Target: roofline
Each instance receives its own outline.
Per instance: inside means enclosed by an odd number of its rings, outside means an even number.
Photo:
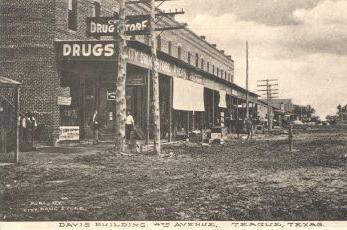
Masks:
[[[206,44],[211,48],[215,50],[229,61],[232,61],[230,62],[234,63],[234,61],[233,59],[228,57],[228,56],[232,56],[221,52],[220,50],[215,47],[210,43],[206,40],[201,38],[198,34],[194,32],[190,29],[188,27],[184,27],[186,28],[182,28],[193,35],[201,41],[202,41]],[[182,24],[176,20],[172,17],[168,16],[162,16],[170,20],[174,23],[180,25]],[[149,4],[150,3],[143,3],[143,5],[147,5],[145,6],[150,7]],[[162,10],[158,9],[156,9],[160,12],[164,12]]]
[[[219,82],[224,84],[225,85],[238,90],[242,91],[242,93],[247,93],[247,90],[239,86],[234,83],[218,77],[206,71],[194,66],[189,64],[182,60],[172,56],[162,51],[158,50],[158,57],[163,56],[161,57],[166,57],[172,59],[178,63],[178,65],[182,66],[186,68],[192,69],[197,72],[203,74],[201,75],[206,76],[211,79]],[[150,46],[147,45],[139,41],[135,40],[129,40],[131,41],[127,41],[129,47],[133,45],[137,44],[142,46],[142,51],[147,52],[145,53],[150,53]],[[253,92],[249,91],[248,91],[250,95],[250,96],[256,97],[260,96]],[[133,48],[137,48],[139,47],[135,47]]]

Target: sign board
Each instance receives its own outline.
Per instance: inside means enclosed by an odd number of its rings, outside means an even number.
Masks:
[[[55,46],[56,44],[57,54],[59,59],[68,60],[79,60],[83,61],[94,60],[117,60],[117,53],[114,41],[102,41],[56,41]]]
[[[58,90],[58,95],[62,97],[70,97],[71,93],[70,87],[59,87]]]
[[[126,85],[136,86],[140,86],[145,84],[145,80],[144,76],[140,75],[129,75],[131,76],[127,76],[126,81]]]
[[[79,140],[80,130],[79,126],[61,126],[60,129],[59,137],[59,141],[70,140]]]
[[[213,140],[218,139],[222,139],[222,133],[211,133],[211,139]]]
[[[71,101],[72,101],[71,97],[68,97],[58,96],[57,100],[57,104],[60,105],[69,106],[71,105]]]
[[[87,18],[87,36],[96,36],[94,37],[103,36],[114,36],[118,30],[119,22],[119,16],[114,16],[112,17],[91,17]],[[130,36],[133,35],[148,35],[150,31],[150,15],[132,15],[130,16],[126,16],[125,31],[126,35]]]
[[[110,101],[116,100],[116,92],[114,91],[109,91],[108,89],[107,94],[107,100]]]

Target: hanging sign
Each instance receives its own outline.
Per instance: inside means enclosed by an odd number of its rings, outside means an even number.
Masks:
[[[119,16],[114,16],[112,17],[91,17],[87,18],[87,36],[91,36],[95,37],[102,36],[114,36],[117,31],[119,24]],[[126,16],[125,30],[126,36],[137,35],[148,35],[150,31],[150,15],[133,15],[129,16]]]
[[[108,101],[112,101],[116,100],[116,92],[112,90],[108,90],[107,93],[107,99]]]
[[[115,45],[115,41],[56,41],[56,47],[59,60],[60,59],[83,60],[116,60],[117,54]]]

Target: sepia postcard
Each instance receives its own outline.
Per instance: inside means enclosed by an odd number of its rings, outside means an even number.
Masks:
[[[301,229],[318,230],[347,229],[347,173],[347,0],[86,0],[0,0],[0,230],[19,229],[150,229]]]

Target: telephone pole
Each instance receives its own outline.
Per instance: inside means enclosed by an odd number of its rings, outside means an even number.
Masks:
[[[278,98],[277,97],[278,93],[278,88],[273,88],[274,86],[278,86],[278,79],[267,79],[263,80],[258,80],[257,82],[263,83],[260,85],[258,85],[256,86],[261,88],[257,90],[260,92],[262,92],[264,93],[260,95],[263,96],[261,97],[266,96],[267,102],[267,115],[268,131],[271,131],[272,129],[273,118],[271,113],[272,99]]]
[[[159,94],[159,74],[157,68],[157,40],[156,31],[160,31],[160,33],[170,30],[182,29],[186,27],[186,24],[181,24],[176,26],[172,26],[157,28],[156,24],[158,23],[157,17],[171,16],[178,14],[184,14],[183,8],[182,11],[168,12],[161,11],[158,7],[167,1],[173,1],[171,0],[130,0],[125,3],[128,4],[149,4],[150,9],[150,25],[149,32],[151,51],[151,66],[150,77],[147,82],[148,86],[148,91],[147,93],[149,101],[150,94],[149,91],[150,84],[150,80],[152,80],[152,107],[153,125],[154,147],[154,152],[161,156],[161,150],[160,127],[160,117]],[[148,131],[149,123],[149,117],[147,114],[147,141],[149,138],[149,129]],[[156,2],[160,2],[158,6],[155,5]],[[147,108],[149,107],[147,104]]]
[[[116,149],[120,151],[124,151],[125,132],[126,110],[126,98],[125,94],[126,88],[126,56],[125,51],[126,47],[125,30],[125,0],[119,0],[119,20],[118,31],[116,31],[115,38],[116,46],[118,50],[117,70],[116,83],[116,136],[115,145]]]
[[[152,83],[153,91],[152,107],[153,119],[154,127],[153,125],[154,145],[154,151],[159,155],[161,155],[161,151],[160,128],[160,118],[159,95],[159,76],[158,72],[156,68],[157,58],[157,48],[155,28],[156,12],[155,0],[151,0],[150,5],[151,13],[150,30],[151,52],[152,61],[151,74]]]

